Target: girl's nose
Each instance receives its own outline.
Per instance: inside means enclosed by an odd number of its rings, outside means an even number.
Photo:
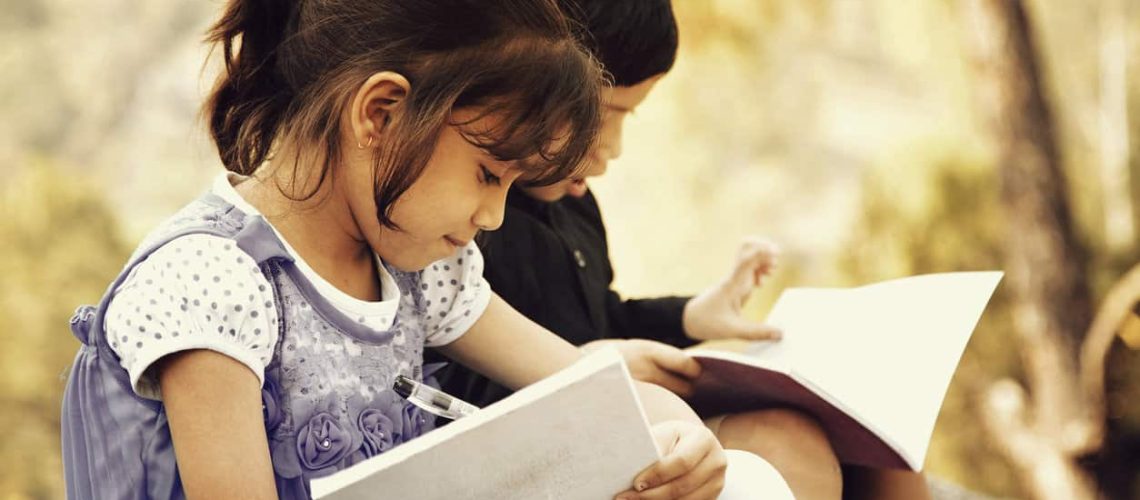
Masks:
[[[505,206],[505,199],[507,190],[504,187],[502,196],[495,196],[489,197],[480,206],[472,217],[472,223],[482,231],[493,231],[499,228],[502,224],[504,218]]]

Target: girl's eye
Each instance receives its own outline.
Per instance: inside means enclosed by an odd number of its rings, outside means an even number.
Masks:
[[[482,177],[482,181],[486,184],[494,185],[497,186],[501,184],[501,179],[484,166],[480,165]]]

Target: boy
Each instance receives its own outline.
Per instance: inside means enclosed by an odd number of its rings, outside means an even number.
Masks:
[[[623,300],[611,287],[613,274],[608,255],[606,234],[597,203],[585,180],[605,173],[608,162],[621,155],[622,123],[672,67],[677,51],[677,27],[669,0],[561,0],[565,12],[578,19],[588,32],[585,43],[613,77],[613,86],[606,90],[602,129],[581,176],[546,187],[516,187],[510,192],[501,230],[481,235],[486,277],[495,292],[524,315],[587,351],[606,344],[620,350],[635,378],[657,384],[685,397],[701,367],[679,348],[715,338],[775,339],[780,332],[742,317],[739,306],[776,264],[776,246],[760,240],[746,240],[730,275],[698,296]],[[710,418],[706,422],[725,448],[744,449],[765,458],[783,475],[797,498],[838,498],[843,487],[838,463],[824,433],[810,418],[789,410],[765,410]],[[509,391],[455,365],[440,377],[446,390],[482,407],[509,395]]]

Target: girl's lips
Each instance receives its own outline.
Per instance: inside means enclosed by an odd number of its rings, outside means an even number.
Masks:
[[[467,245],[467,243],[456,239],[449,236],[445,236],[444,239],[457,248],[463,247]]]

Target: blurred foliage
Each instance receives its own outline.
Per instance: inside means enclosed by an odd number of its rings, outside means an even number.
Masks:
[[[63,498],[62,465],[59,456],[60,404],[65,383],[65,374],[79,344],[70,333],[68,322],[77,305],[97,301],[130,252],[121,240],[114,214],[109,210],[101,192],[92,189],[89,180],[65,174],[45,161],[35,161],[33,165],[8,178],[0,193],[0,252],[0,330],[4,344],[0,351],[0,426],[8,430],[1,455],[6,465],[0,473],[0,492],[8,492],[5,498]]]

